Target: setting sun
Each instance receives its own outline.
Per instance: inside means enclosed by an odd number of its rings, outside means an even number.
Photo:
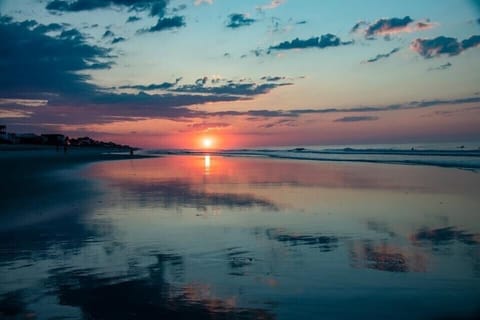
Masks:
[[[210,138],[203,138],[202,140],[202,144],[204,148],[211,148],[213,144],[213,140]]]

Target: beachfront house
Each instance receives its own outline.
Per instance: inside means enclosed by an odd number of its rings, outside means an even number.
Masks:
[[[48,145],[63,145],[65,141],[65,136],[62,134],[43,134],[40,136],[42,136],[45,142],[44,143]]]
[[[17,134],[16,137],[16,142],[22,144],[43,144],[45,141],[43,137],[35,134],[33,133],[26,133],[22,134]]]
[[[12,144],[16,143],[16,135],[13,133],[8,133],[6,130],[6,125],[0,125],[0,144]]]

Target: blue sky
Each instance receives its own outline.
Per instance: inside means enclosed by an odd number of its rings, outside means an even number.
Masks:
[[[2,54],[4,78],[0,92],[0,120],[16,131],[60,131],[73,135],[88,135],[100,138],[110,138],[135,144],[131,133],[144,137],[144,146],[195,147],[196,137],[210,135],[218,140],[218,146],[392,142],[458,140],[480,140],[480,50],[480,6],[478,1],[460,0],[430,1],[412,1],[214,0],[210,1],[124,0],[2,0],[0,6],[5,50]],[[57,51],[39,50],[25,44],[31,38],[63,49]],[[32,53],[23,58],[15,50],[28,50]],[[95,67],[78,61],[94,61]],[[69,57],[79,58],[73,66]],[[57,71],[55,61],[63,61]],[[48,31],[38,26],[52,26]]]

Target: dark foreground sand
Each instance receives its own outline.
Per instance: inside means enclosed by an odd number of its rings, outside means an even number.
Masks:
[[[74,210],[76,200],[86,197],[93,196],[94,192],[87,182],[72,171],[79,166],[94,162],[102,161],[136,159],[146,157],[139,155],[130,155],[128,149],[93,148],[85,147],[70,147],[65,154],[62,147],[58,152],[54,146],[2,145],[0,149],[0,231],[16,227],[47,220]]]

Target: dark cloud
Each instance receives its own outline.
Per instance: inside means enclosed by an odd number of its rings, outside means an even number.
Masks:
[[[127,40],[123,37],[116,37],[112,40],[111,44],[115,44],[117,43],[126,41]]]
[[[400,18],[380,19],[374,23],[368,26],[365,32],[366,36],[371,36],[379,34],[384,34],[405,29],[408,25],[414,21],[411,17],[405,16],[404,18]]]
[[[164,17],[166,12],[166,8],[168,3],[168,0],[163,0],[161,1],[156,1],[152,3],[151,8],[150,15],[153,16]]]
[[[344,45],[348,45],[353,43],[354,41],[342,42],[340,38],[332,34],[326,34],[319,37],[313,37],[309,39],[303,40],[297,38],[291,41],[286,41],[274,46],[270,46],[270,50],[287,50],[296,49],[315,48],[319,48],[321,49],[329,47],[334,47]]]
[[[92,10],[107,8],[114,6],[126,7],[130,10],[139,12],[144,11],[148,11],[150,16],[159,18],[155,26],[140,31],[140,33],[147,31],[148,32],[156,32],[185,26],[185,17],[176,15],[169,17],[166,16],[167,12],[167,7],[170,1],[168,0],[78,0],[74,1],[54,0],[48,3],[46,7],[49,11],[74,12]],[[127,23],[140,20],[141,19],[135,16],[128,17]]]
[[[113,32],[110,30],[106,30],[102,36],[102,38],[106,38],[113,37],[115,36]]]
[[[276,110],[268,110],[264,109],[262,110],[237,111],[230,110],[226,111],[211,112],[204,115],[205,116],[247,116],[257,118],[263,118],[286,117],[298,117],[298,115],[293,114],[286,111]]]
[[[248,18],[248,16],[244,14],[235,13],[228,16],[229,19],[227,23],[226,27],[234,29],[241,27],[246,26],[253,24],[256,20],[251,18]]]
[[[224,95],[245,96],[253,96],[267,93],[276,88],[281,86],[285,86],[292,85],[292,83],[256,83],[252,82],[248,83],[228,83],[216,86],[204,86],[205,83],[200,82],[193,85],[185,85],[177,87],[174,91],[179,92],[199,93],[206,94]]]
[[[60,31],[64,29],[64,26],[60,24],[54,23],[52,23],[48,25],[38,25],[34,30],[40,33],[46,33],[51,32]]]
[[[439,71],[448,69],[452,67],[452,64],[449,62],[446,63],[441,65],[437,67],[433,67],[428,69],[428,71],[437,71],[435,70]]]
[[[172,88],[178,84],[181,80],[182,78],[180,77],[175,80],[175,82],[164,82],[159,84],[141,85],[128,85],[120,86],[119,89],[135,89],[143,91],[160,90],[164,90]]]
[[[130,23],[135,22],[141,20],[141,18],[137,16],[129,16],[126,22],[126,23]]]
[[[146,30],[149,32],[156,32],[161,31],[178,28],[185,26],[186,24],[183,16],[175,16],[171,17],[167,17],[158,19],[157,24]]]
[[[449,56],[453,56],[458,55],[464,51],[471,48],[478,47],[480,44],[480,35],[474,35],[469,38],[459,42],[456,38],[442,36],[432,39],[415,39],[411,44],[410,48],[425,58],[428,59],[444,55]]]
[[[346,116],[348,117],[344,117],[334,120],[336,122],[353,122],[370,121],[374,121],[380,119],[376,116]]]
[[[264,76],[260,79],[272,82],[276,82],[278,81],[285,80],[285,77],[277,76]]]
[[[410,16],[406,16],[403,18],[383,18],[371,23],[365,21],[361,21],[354,25],[351,30],[351,33],[362,32],[366,38],[371,39],[378,35],[387,36],[398,33],[411,32],[424,30],[429,29],[436,25],[427,20],[423,21],[417,21],[413,20]]]
[[[401,49],[399,48],[395,48],[389,52],[385,54],[378,54],[376,57],[366,60],[365,63],[371,63],[379,61],[377,60],[385,59],[396,53]]]
[[[212,102],[225,102],[251,99],[254,95],[266,93],[279,86],[290,84],[285,83],[273,83],[262,81],[258,83],[242,81],[237,82],[224,80],[211,88],[206,81],[189,85],[178,86],[179,78],[173,83],[164,83],[148,85],[133,85],[123,87],[139,90],[137,94],[118,93],[106,88],[102,88],[90,82],[90,78],[85,72],[92,69],[109,68],[114,62],[109,49],[87,43],[82,33],[75,29],[64,30],[57,36],[46,35],[43,31],[48,30],[35,23],[12,22],[11,19],[2,18],[0,24],[0,34],[2,34],[2,45],[9,50],[0,50],[0,97],[3,101],[1,108],[29,118],[22,118],[23,125],[105,123],[122,119],[149,117],[161,117],[171,119],[202,117],[208,113],[190,110],[188,106]],[[39,108],[30,108],[26,114],[23,107],[7,99],[40,99],[48,101]],[[148,94],[143,91],[163,89],[171,92],[162,94]]]
[[[64,30],[56,37],[45,35],[51,27],[40,25],[33,29],[26,27],[25,23],[13,22],[11,23],[0,23],[0,34],[2,34],[2,46],[9,50],[0,50],[0,60],[4,62],[0,64],[0,72],[2,76],[0,80],[0,94],[4,97],[14,96],[13,97],[30,95],[37,96],[42,96],[61,93],[63,95],[90,93],[95,91],[95,87],[87,82],[88,76],[79,74],[76,72],[91,69],[109,68],[113,62],[111,58],[109,49],[93,45],[87,43],[82,33],[75,29]]]
[[[169,0],[78,0],[72,1],[58,0],[54,0],[47,3],[46,9],[53,11],[61,11],[72,12],[93,10],[105,8],[113,6],[121,6],[126,7],[132,10],[141,11],[149,9],[152,16],[165,9],[169,2]]]

